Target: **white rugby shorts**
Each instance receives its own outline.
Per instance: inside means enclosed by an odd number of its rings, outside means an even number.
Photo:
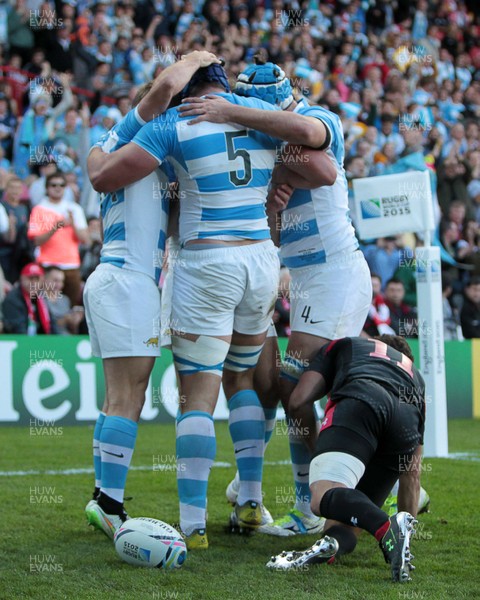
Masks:
[[[333,340],[349,336],[358,336],[361,332],[367,317],[372,298],[372,290],[370,272],[362,252],[358,250],[323,264],[290,269],[291,278],[290,287],[290,322],[291,330],[305,333]]]
[[[173,268],[171,329],[186,333],[213,336],[224,336],[231,335],[233,331],[249,335],[255,335],[265,332],[269,327],[278,292],[279,278],[279,262],[277,248],[269,241],[240,246],[224,246],[202,250],[191,250],[184,248],[180,251],[178,260]]]
[[[93,355],[103,358],[124,357],[160,356],[160,292],[153,279],[145,274],[105,263],[101,263],[89,277],[84,288],[84,304]]]

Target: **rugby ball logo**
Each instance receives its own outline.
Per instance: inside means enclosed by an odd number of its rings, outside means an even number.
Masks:
[[[167,569],[178,568],[182,566],[186,558],[187,552],[186,546],[181,534],[169,525],[159,520],[141,517],[133,519],[128,519],[116,533],[114,537],[114,544],[118,555],[126,562],[134,566],[153,567]]]
[[[380,218],[381,216],[381,203],[380,199],[370,199],[366,200],[361,200],[361,211],[363,219]]]

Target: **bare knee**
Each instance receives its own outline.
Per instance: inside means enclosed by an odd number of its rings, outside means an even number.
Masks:
[[[280,388],[278,378],[278,371],[274,369],[270,373],[255,372],[254,381],[254,388],[259,398],[261,403],[264,408],[276,408],[280,398]]]
[[[233,371],[226,368],[223,373],[222,381],[225,395],[228,400],[239,391],[249,389],[253,389],[253,375],[254,369],[249,369],[242,371]]]

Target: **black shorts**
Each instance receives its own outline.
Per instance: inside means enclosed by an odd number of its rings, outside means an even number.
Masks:
[[[381,506],[406,464],[410,464],[412,454],[421,442],[420,424],[420,413],[413,404],[402,403],[377,384],[366,384],[371,393],[375,395],[375,402],[370,404],[362,400],[347,398],[337,398],[328,402],[316,446],[315,456],[328,452],[341,452],[354,456],[366,466],[365,472],[356,489],[363,491],[376,505]]]

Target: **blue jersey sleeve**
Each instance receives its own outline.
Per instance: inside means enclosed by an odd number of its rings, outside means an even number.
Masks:
[[[330,147],[338,163],[342,166],[344,157],[344,136],[343,129],[340,118],[334,113],[328,110],[318,106],[308,106],[310,105],[300,108],[298,113],[302,115],[316,118],[322,121],[325,126],[329,129],[331,136]]]
[[[116,127],[116,131],[119,139],[119,147],[125,145],[131,141],[146,122],[141,118],[136,107],[128,112],[126,116],[120,122]]]
[[[129,143],[145,123],[138,113],[137,108],[136,108],[129,111],[121,121],[110,130],[102,135],[98,141],[93,145],[99,147],[105,152],[109,153],[114,151]]]
[[[135,136],[132,141],[154,157],[161,164],[172,151],[173,145],[176,138],[176,123],[178,119],[178,113],[176,108],[173,108],[160,115],[153,120],[144,125]]]

